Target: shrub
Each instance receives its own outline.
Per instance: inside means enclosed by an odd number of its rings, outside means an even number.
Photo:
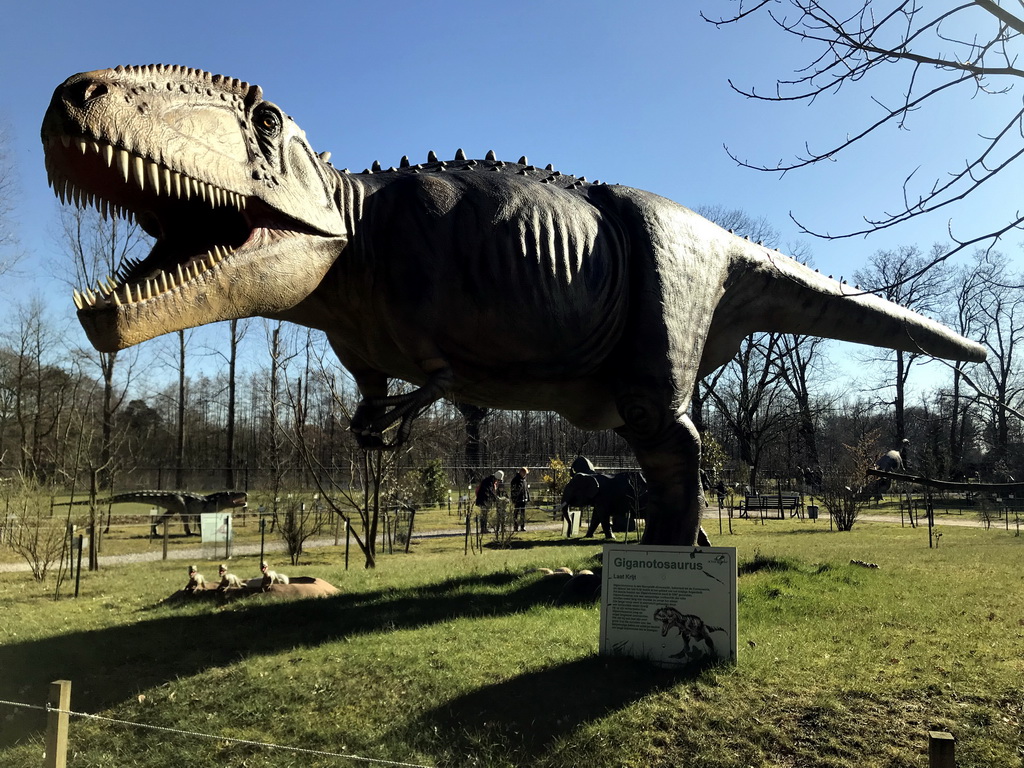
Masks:
[[[432,459],[419,471],[419,484],[423,502],[427,506],[441,506],[447,501],[449,492],[449,480],[444,470],[443,464],[440,459]]]
[[[549,472],[543,476],[543,481],[547,486],[552,495],[557,499],[561,498],[562,493],[570,478],[570,468],[557,456],[549,459]]]

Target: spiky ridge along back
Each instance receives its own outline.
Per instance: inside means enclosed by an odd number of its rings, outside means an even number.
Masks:
[[[435,152],[429,152],[426,163],[412,164],[407,155],[402,157],[398,167],[383,168],[377,160],[371,167],[361,171],[358,175],[370,175],[386,173],[406,173],[410,174],[454,172],[502,172],[530,178],[544,184],[550,184],[563,189],[580,189],[587,186],[603,184],[598,180],[590,182],[584,177],[577,177],[554,170],[553,165],[549,164],[542,169],[530,164],[526,156],[521,157],[516,163],[498,160],[493,150],[488,152],[483,160],[468,159],[463,149],[458,149],[453,159],[449,161],[439,160]],[[346,168],[339,172],[347,174],[351,172]]]

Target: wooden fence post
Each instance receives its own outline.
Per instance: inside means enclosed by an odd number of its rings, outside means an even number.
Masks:
[[[47,718],[46,747],[44,768],[66,768],[67,764],[68,730],[68,723],[69,717],[67,713],[70,708],[71,680],[59,680],[51,682],[47,702],[48,711]]]
[[[955,768],[955,739],[949,732],[929,731],[929,768]]]

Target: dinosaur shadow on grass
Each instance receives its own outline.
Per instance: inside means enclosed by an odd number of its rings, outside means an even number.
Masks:
[[[250,658],[316,646],[353,636],[428,626],[461,617],[509,616],[539,605],[553,605],[565,581],[499,573],[451,579],[418,587],[343,594],[311,600],[235,602],[228,611],[215,609],[191,614],[169,612],[168,608],[140,610],[137,622],[98,630],[70,632],[44,638],[6,643],[0,647],[0,699],[42,705],[51,680],[72,680],[72,709],[91,713],[121,703],[145,689]],[[10,718],[0,718],[0,749],[44,728],[45,713],[18,708]]]
[[[602,657],[593,656],[527,673],[471,691],[425,713],[412,723],[410,738],[420,739],[417,734],[436,733],[439,751],[455,764],[489,746],[500,748],[513,764],[530,765],[546,755],[563,739],[587,724],[601,719],[647,696],[673,687],[682,681],[695,679],[708,665],[679,671],[660,669],[649,663],[624,657]],[[439,753],[438,762],[446,762]]]

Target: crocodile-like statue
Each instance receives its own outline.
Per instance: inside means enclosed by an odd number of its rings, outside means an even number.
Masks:
[[[244,492],[222,491],[204,495],[185,491],[139,490],[96,500],[96,505],[127,503],[147,504],[163,508],[165,512],[152,521],[151,535],[156,538],[158,526],[173,515],[180,515],[186,536],[193,535],[189,522],[197,520],[201,514],[246,507],[248,495]],[[69,502],[70,505],[90,504],[88,500]]]
[[[921,316],[833,281],[768,248],[740,239],[674,202],[641,190],[589,181],[528,163],[468,158],[460,149],[452,161],[402,162],[398,168],[337,171],[312,149],[299,127],[255,85],[189,68],[150,65],[75,74],[56,89],[41,128],[50,180],[60,198],[135,218],[157,241],[149,257],[75,296],[80,319],[94,347],[110,352],[158,335],[219,320],[255,316],[283,319],[322,330],[364,396],[350,426],[364,447],[383,446],[383,432],[397,425],[392,445],[407,438],[414,416],[441,397],[484,407],[557,411],[582,429],[615,429],[629,442],[649,483],[647,542],[689,544],[697,540],[703,500],[698,474],[699,437],[686,414],[695,382],[730,359],[745,336],[758,330],[811,334],[965,360],[982,360],[984,349]],[[389,378],[402,379],[418,387],[406,395],[388,397]]]

